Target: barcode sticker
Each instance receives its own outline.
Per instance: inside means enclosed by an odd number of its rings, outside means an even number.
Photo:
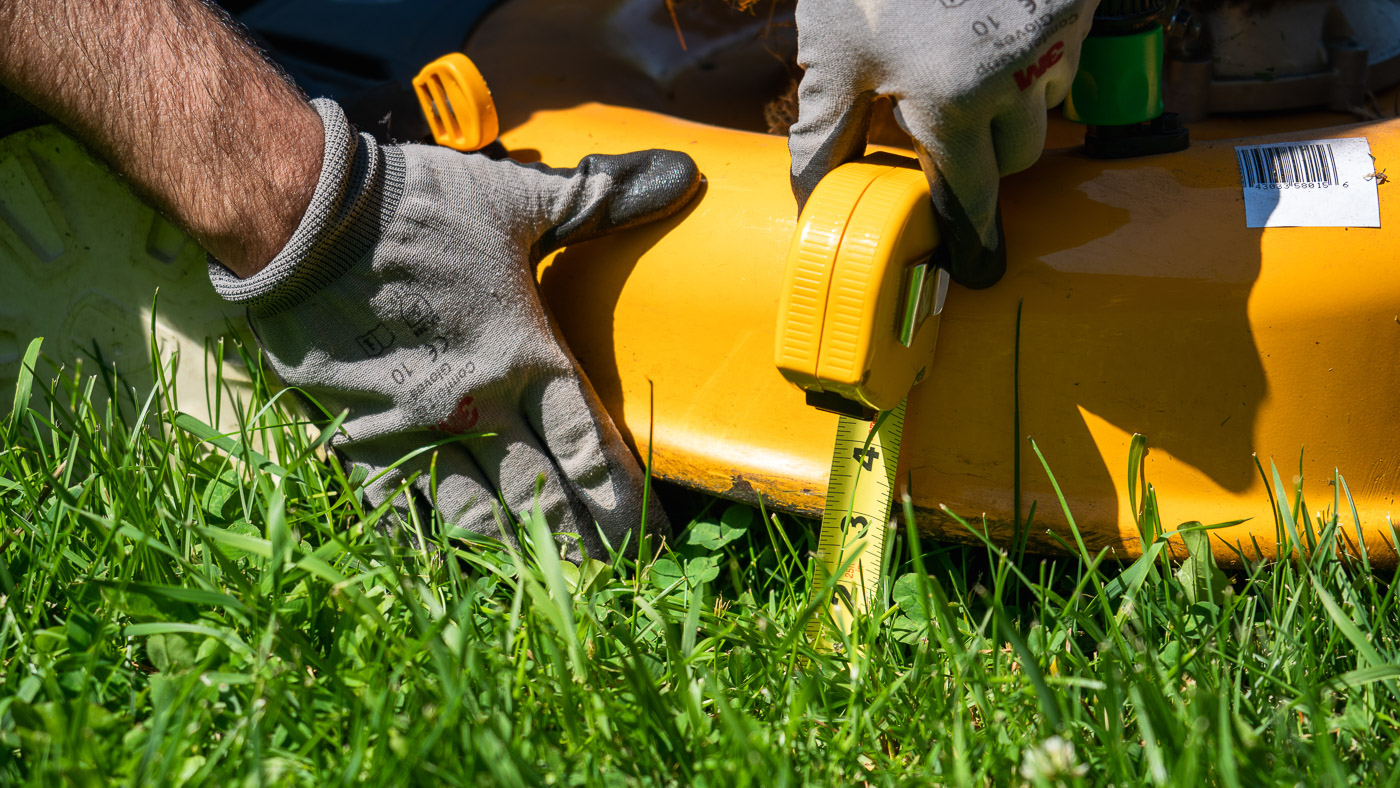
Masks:
[[[1378,172],[1366,138],[1344,138],[1236,147],[1246,210],[1246,227],[1380,227],[1378,186],[1385,178]]]

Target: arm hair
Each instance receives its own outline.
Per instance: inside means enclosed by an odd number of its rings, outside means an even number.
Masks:
[[[54,117],[123,175],[148,202],[192,234],[203,247],[243,277],[263,267],[287,242],[308,205],[320,172],[323,138],[320,119],[296,87],[250,41],[225,12],[199,0],[0,0],[0,81]]]

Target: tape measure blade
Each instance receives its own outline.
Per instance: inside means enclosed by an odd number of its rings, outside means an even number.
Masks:
[[[843,416],[839,418],[834,444],[830,477],[817,549],[817,572],[814,578],[820,587],[840,571],[836,598],[830,616],[848,635],[855,611],[844,609],[843,594],[860,611],[868,610],[872,602],[878,598],[892,497],[904,420],[905,402],[872,423]],[[828,644],[822,633],[822,616],[809,623],[808,633],[820,649]]]

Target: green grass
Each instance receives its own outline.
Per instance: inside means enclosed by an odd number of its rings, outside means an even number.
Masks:
[[[1202,548],[1209,531],[1159,523],[1151,486],[1134,486],[1149,554],[1128,567],[1085,553],[1075,533],[1063,534],[1071,555],[1041,558],[1016,549],[920,544],[905,520],[885,598],[840,654],[813,654],[802,633],[825,590],[810,588],[812,524],[719,501],[672,498],[682,536],[656,560],[563,563],[536,517],[522,517],[520,552],[432,520],[390,537],[362,497],[363,478],[324,454],[324,437],[281,409],[258,374],[239,434],[219,438],[195,415],[175,413],[168,387],[119,407],[102,407],[104,383],[71,372],[45,373],[0,428],[0,784],[436,785],[1165,784],[1386,784],[1396,781],[1400,635],[1394,587],[1359,558],[1340,560],[1332,547],[1355,527],[1340,477],[1338,498],[1320,519],[1276,479],[1280,531],[1295,557],[1223,577]],[[1161,547],[1175,532],[1195,557],[1174,565]]]

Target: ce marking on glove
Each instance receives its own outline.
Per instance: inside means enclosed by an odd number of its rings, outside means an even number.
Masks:
[[[430,363],[434,363],[438,360],[440,353],[446,353],[449,347],[449,344],[446,338],[440,335],[435,335],[429,342],[427,348],[430,355]]]

